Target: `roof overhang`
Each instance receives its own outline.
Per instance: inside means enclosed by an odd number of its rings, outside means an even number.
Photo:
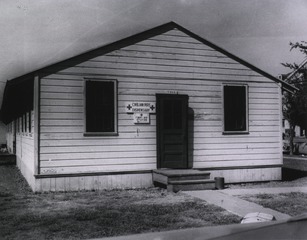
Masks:
[[[23,78],[7,81],[4,92],[2,105],[0,115],[1,120],[6,124],[19,117],[23,114],[32,110],[33,110],[34,88],[34,77],[26,77],[28,78]]]

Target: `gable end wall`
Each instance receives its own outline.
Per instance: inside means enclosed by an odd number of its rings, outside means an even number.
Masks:
[[[185,34],[177,30],[172,30],[165,33],[78,64],[73,67],[68,67],[56,73],[52,73],[41,79],[40,110],[40,174],[60,174],[106,172],[133,171],[145,171],[156,169],[156,114],[150,114],[150,125],[133,125],[133,116],[125,112],[125,102],[130,101],[155,102],[155,94],[184,94],[189,95],[189,106],[194,112],[194,121],[189,120],[189,156],[193,163],[193,168],[209,169],[266,166],[268,170],[260,173],[250,174],[246,181],[269,180],[276,180],[280,178],[281,150],[281,135],[280,131],[281,117],[280,86],[274,82],[262,76],[248,68]],[[118,136],[90,137],[84,137],[84,78],[91,78],[96,80],[113,79],[118,81]],[[247,84],[249,91],[249,135],[223,135],[222,85],[228,83]],[[216,170],[216,175],[223,174]]]

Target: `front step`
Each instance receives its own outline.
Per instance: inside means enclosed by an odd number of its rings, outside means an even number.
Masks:
[[[196,190],[200,190],[215,189],[215,181],[209,179],[210,173],[202,171],[191,169],[177,170],[179,169],[159,169],[153,171],[153,179],[154,185],[165,188],[169,191],[177,192],[181,190],[181,191]]]
[[[167,186],[167,190],[170,191],[174,192],[183,191],[202,190],[211,190],[215,188],[215,181],[210,179],[207,179],[203,180],[183,180],[169,181],[169,183]]]

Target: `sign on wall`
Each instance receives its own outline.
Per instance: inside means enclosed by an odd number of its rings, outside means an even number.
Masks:
[[[146,123],[150,123],[150,121],[149,114],[147,113],[134,113],[133,119],[134,117],[134,123],[144,124]]]
[[[156,111],[156,106],[154,102],[126,102],[125,104],[125,108],[127,113],[133,113],[133,122],[136,124],[149,124],[150,122],[150,113],[155,113]]]
[[[156,112],[156,108],[155,103],[151,102],[126,102],[125,104],[126,112],[129,113],[154,113]]]

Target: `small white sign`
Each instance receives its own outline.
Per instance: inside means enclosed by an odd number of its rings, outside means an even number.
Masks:
[[[150,121],[149,114],[147,113],[134,113],[133,117],[134,121],[134,123],[139,124],[145,124],[150,123]]]
[[[129,113],[155,113],[156,111],[156,107],[155,103],[151,102],[126,102],[125,104],[126,112]]]

